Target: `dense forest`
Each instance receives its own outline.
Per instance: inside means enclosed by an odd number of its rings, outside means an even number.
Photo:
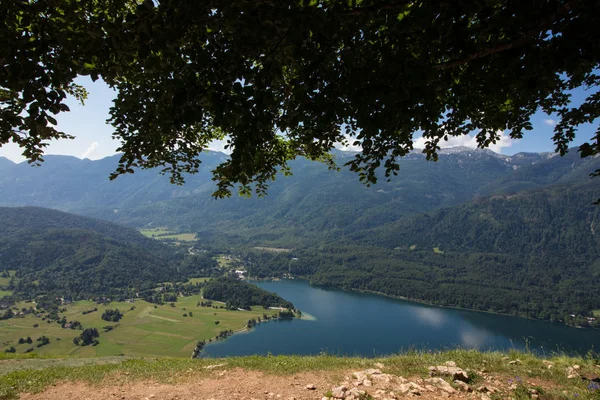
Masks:
[[[293,304],[277,295],[240,280],[234,277],[222,277],[209,280],[204,287],[202,296],[206,299],[225,302],[228,309],[249,309],[253,305],[259,305],[266,308],[271,307],[281,307],[290,309],[294,309]]]
[[[484,198],[461,206],[444,209],[355,234],[347,239],[329,242],[317,248],[298,249],[290,253],[276,254],[251,250],[245,254],[250,262],[250,275],[260,277],[292,275],[306,277],[314,284],[372,291],[447,306],[454,306],[572,323],[575,315],[580,325],[594,325],[592,310],[600,309],[600,287],[596,283],[600,277],[600,238],[596,233],[600,218],[600,208],[590,204],[589,199],[594,192],[594,187],[584,186],[567,190],[560,185],[516,195]]]

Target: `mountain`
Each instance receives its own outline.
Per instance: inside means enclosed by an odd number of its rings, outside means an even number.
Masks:
[[[188,177],[185,186],[174,186],[156,171],[141,171],[109,181],[108,176],[118,164],[118,156],[93,161],[61,156],[47,156],[43,167],[32,167],[26,164],[15,165],[0,176],[0,205],[9,206],[29,205],[55,208],[137,227],[148,226],[166,226],[187,231],[202,231],[210,234],[232,232],[248,237],[263,237],[266,230],[281,242],[285,237],[288,242],[314,244],[315,240],[335,239],[358,230],[374,228],[415,214],[464,203],[478,196],[514,192],[517,188],[528,189],[569,178],[569,174],[579,173],[578,180],[586,179],[597,160],[580,160],[574,152],[563,158],[548,154],[524,153],[509,157],[486,150],[454,148],[441,150],[438,163],[426,162],[420,153],[412,153],[400,162],[400,173],[389,182],[382,178],[375,186],[367,187],[359,182],[357,175],[344,168],[340,172],[328,170],[324,165],[299,159],[292,162],[293,177],[280,177],[271,186],[267,198],[233,198],[216,201],[210,195],[215,188],[209,171],[228,157],[224,153],[208,152],[202,156],[203,165],[200,173]],[[335,155],[339,166],[348,161],[354,153],[337,151]],[[554,170],[552,180],[540,181],[545,175]],[[303,233],[311,231],[309,237]]]
[[[4,170],[11,167],[15,165],[13,162],[8,159],[4,157],[0,157],[0,171]]]
[[[135,230],[110,223],[43,208],[26,207],[22,208],[0,208],[0,270],[16,270],[15,291],[31,294],[58,293],[75,297],[86,297],[90,295],[106,295],[125,292],[132,287],[141,290],[159,282],[176,280],[181,275],[176,269],[182,258],[171,248],[157,241],[146,238]]]

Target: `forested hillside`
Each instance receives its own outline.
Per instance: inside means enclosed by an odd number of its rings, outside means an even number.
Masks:
[[[316,284],[374,291],[443,305],[456,306],[573,323],[572,314],[580,316],[579,324],[587,324],[586,316],[593,317],[592,310],[600,308],[600,288],[596,283],[600,277],[600,237],[598,232],[600,209],[589,202],[595,188],[588,185],[575,188],[553,186],[515,195],[484,198],[460,206],[443,209],[354,234],[345,239],[324,244],[318,248],[297,250],[291,255],[273,255],[252,251],[247,255],[256,265],[250,272],[259,276],[280,275],[287,273],[309,277]]]
[[[28,207],[24,208],[0,208],[0,270],[16,270],[11,289],[31,295],[57,292],[62,296],[82,297],[120,294],[153,286],[158,282],[180,280],[182,275],[177,268],[183,257],[171,248],[157,241],[146,238],[135,230],[110,223],[47,209]]]

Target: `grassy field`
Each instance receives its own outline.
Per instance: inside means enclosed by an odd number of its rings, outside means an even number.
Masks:
[[[590,386],[590,382],[582,379],[567,379],[566,368],[579,364],[581,376],[597,376],[600,369],[597,358],[572,358],[560,355],[544,360],[528,353],[514,351],[506,353],[456,349],[442,352],[420,352],[414,351],[399,355],[379,358],[354,358],[325,355],[315,356],[256,356],[221,359],[131,359],[105,358],[94,359],[90,362],[73,359],[52,360],[12,359],[13,355],[0,355],[5,360],[0,363],[0,399],[16,399],[19,392],[39,392],[50,385],[66,381],[81,381],[93,384],[104,384],[117,385],[138,380],[165,383],[175,385],[207,376],[214,370],[205,367],[217,365],[219,370],[241,368],[248,371],[256,370],[275,376],[288,376],[303,372],[349,371],[370,368],[376,363],[384,363],[386,373],[408,377],[428,377],[427,366],[440,365],[449,360],[455,361],[460,367],[468,371],[470,378],[469,383],[473,388],[486,383],[479,372],[483,368],[504,383],[516,379],[541,390],[541,399],[582,400],[597,400],[600,396],[600,391]],[[510,397],[516,400],[530,399],[530,395],[525,391],[516,390]],[[544,362],[553,362],[553,368],[548,368]],[[520,360],[515,364],[509,364],[513,360]],[[491,397],[500,400],[498,396]]]
[[[220,255],[215,258],[218,263],[220,268],[229,269],[231,269],[232,265],[233,264],[240,261],[238,258],[226,255]]]
[[[600,317],[600,310],[593,310],[593,313],[595,317]]]
[[[15,270],[8,270],[9,276],[10,277],[4,278],[5,277],[0,277],[0,287],[4,287],[8,285],[9,284],[10,278],[14,276],[16,272]]]
[[[188,281],[189,283],[194,284],[199,283],[203,283],[211,279],[211,278],[206,277],[203,277],[199,278],[189,278]]]
[[[176,233],[172,231],[167,228],[161,227],[162,228],[144,229],[140,229],[140,233],[147,237],[154,238],[159,240],[172,239],[182,242],[189,242],[197,240],[196,234],[192,233]]]
[[[6,290],[0,290],[0,298],[3,298],[1,297],[12,295],[12,291]]]
[[[35,353],[42,355],[86,357],[115,356],[119,355],[134,356],[153,356],[190,357],[197,341],[212,338],[223,330],[238,330],[244,328],[248,320],[265,314],[275,315],[275,310],[264,310],[261,306],[249,311],[233,311],[202,307],[196,305],[202,298],[198,295],[178,299],[173,308],[169,305],[155,306],[144,301],[137,301],[133,303],[112,303],[105,306],[86,301],[81,301],[67,306],[66,312],[59,314],[66,317],[68,321],[78,321],[86,328],[98,328],[100,345],[82,347],[74,345],[72,341],[81,331],[63,328],[55,322],[49,324],[31,315],[21,318],[14,318],[0,322],[0,352],[14,345],[17,353],[24,353],[28,347],[35,347]],[[125,316],[118,322],[108,322],[101,319],[102,312],[108,308],[118,308]],[[35,340],[43,335],[50,337],[50,344],[37,349]],[[18,338],[33,338],[33,344],[18,344]],[[109,325],[116,326],[111,332],[104,332],[102,328]],[[95,308],[99,311],[83,315],[83,311]],[[214,301],[213,305],[224,305]],[[194,316],[188,316],[191,311]],[[40,327],[34,328],[35,323]]]

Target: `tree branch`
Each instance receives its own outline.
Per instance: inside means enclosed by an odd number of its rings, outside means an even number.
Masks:
[[[500,44],[499,45],[476,52],[458,60],[450,61],[440,64],[434,66],[434,69],[439,70],[451,69],[469,62],[475,60],[487,57],[487,56],[522,46],[534,38],[540,33],[546,31],[555,22],[570,12],[579,0],[572,0],[565,3],[555,12],[543,19],[537,27],[526,32],[525,32],[521,38],[513,42]]]

